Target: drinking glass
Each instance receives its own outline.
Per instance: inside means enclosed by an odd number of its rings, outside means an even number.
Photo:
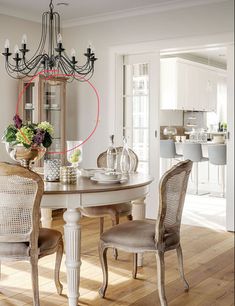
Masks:
[[[67,158],[68,162],[72,164],[72,166],[77,167],[78,167],[79,163],[81,163],[82,159],[82,141],[67,141]]]

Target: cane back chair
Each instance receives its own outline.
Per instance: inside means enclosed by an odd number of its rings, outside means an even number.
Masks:
[[[118,203],[120,204],[110,205],[99,206],[84,208],[82,208],[82,214],[88,217],[99,217],[100,219],[100,236],[103,232],[104,224],[104,217],[108,215],[111,217],[112,223],[113,226],[119,224],[119,218],[122,216],[127,216],[128,220],[132,220],[132,204],[130,203]],[[138,165],[138,157],[134,151],[130,149],[129,148],[129,152],[131,159],[131,170],[132,172],[136,172]],[[107,151],[105,151],[98,156],[97,161],[97,166],[100,168],[106,168],[107,166]],[[116,148],[117,152],[117,171],[120,171],[120,161],[121,153],[123,148],[122,147],[118,147]]]
[[[44,183],[39,175],[23,167],[16,165],[0,162],[0,261],[11,261],[26,260],[30,262],[31,266],[31,271],[33,295],[33,306],[40,306],[39,298],[38,279],[38,259],[56,252],[56,261],[54,273],[54,279],[58,294],[62,293],[62,285],[59,280],[59,274],[63,250],[63,242],[61,233],[53,229],[40,228],[40,204],[43,193]]]
[[[134,260],[132,277],[136,279],[137,269],[137,253],[148,251],[155,252],[157,264],[158,284],[159,297],[162,306],[167,306],[167,300],[165,294],[165,279],[164,252],[172,250],[176,250],[178,258],[179,268],[180,274],[184,282],[186,292],[190,288],[184,276],[183,265],[183,259],[180,241],[180,229],[182,213],[189,176],[192,166],[192,162],[188,160],[179,163],[164,174],[160,181],[159,190],[159,207],[157,221],[143,220],[138,220],[129,222],[115,226],[103,233],[100,238],[99,249],[100,259],[103,272],[103,284],[99,291],[100,296],[104,298],[107,289],[108,281],[107,248],[113,248],[120,249],[134,254]]]

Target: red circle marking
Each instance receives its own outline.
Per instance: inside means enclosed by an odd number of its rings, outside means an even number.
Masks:
[[[36,78],[40,75],[45,73],[43,72],[50,73],[54,73],[56,74],[52,74],[47,77],[45,77],[46,81],[54,77],[58,77],[67,76],[67,77],[74,76],[80,79],[89,84],[89,85],[93,90],[95,94],[97,101],[97,105],[96,122],[94,127],[90,134],[87,137],[87,138],[78,145],[71,149],[59,152],[47,152],[47,154],[65,154],[70,151],[74,150],[74,149],[79,147],[84,144],[92,137],[96,130],[99,122],[100,104],[100,100],[98,92],[94,85],[88,80],[87,80],[82,76],[78,74],[74,75],[64,74],[58,72],[60,71],[56,70],[45,70],[38,72],[36,75],[31,78],[27,84],[19,94],[16,109],[16,113],[18,116],[19,110],[19,105],[22,101],[23,95],[27,88],[28,88],[35,78]],[[30,142],[26,135],[21,131],[20,131],[25,140],[29,143],[31,143]],[[40,150],[42,149],[38,148],[36,149]]]

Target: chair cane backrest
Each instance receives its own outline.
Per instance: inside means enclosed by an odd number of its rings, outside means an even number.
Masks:
[[[128,148],[131,160],[131,172],[136,172],[138,165],[138,157],[137,155],[132,149]],[[98,156],[97,161],[97,166],[100,168],[107,168],[107,151],[105,151]],[[117,171],[120,171],[120,161],[121,155],[123,148],[124,147],[116,147],[117,153]]]
[[[175,233],[179,234],[180,230],[181,220],[183,208],[184,204],[188,181],[189,176],[192,168],[193,162],[189,160],[179,162],[179,163],[173,167],[163,175],[160,181],[159,190],[160,188],[159,197],[159,207],[158,216],[156,224],[156,232],[155,239],[158,244],[164,244],[164,235],[168,233]]]
[[[39,175],[27,169],[17,165],[0,162],[0,242],[22,242],[33,241],[36,243],[39,231],[40,215],[40,203],[43,192],[43,181]]]

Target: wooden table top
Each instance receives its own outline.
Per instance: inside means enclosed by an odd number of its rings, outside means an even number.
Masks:
[[[44,182],[44,194],[58,194],[62,193],[63,194],[88,193],[103,192],[121,190],[135,188],[148,185],[154,180],[152,176],[137,173],[129,175],[129,179],[125,182],[121,183],[109,184],[103,184],[95,182],[85,177],[79,177],[76,184],[63,184],[59,182]]]

